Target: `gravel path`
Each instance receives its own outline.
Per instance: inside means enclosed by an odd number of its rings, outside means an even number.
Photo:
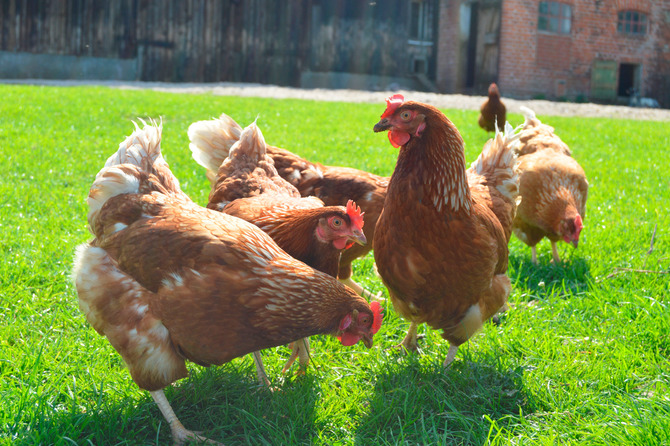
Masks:
[[[208,94],[227,96],[278,98],[291,98],[312,100],[383,104],[385,99],[393,92],[374,92],[354,90],[302,89],[269,85],[236,83],[214,83],[206,84],[182,83],[99,81],[68,81],[32,79],[30,80],[0,80],[1,83],[47,85],[58,86],[98,85],[122,89],[148,89],[175,93]],[[639,108],[588,103],[582,104],[541,100],[517,100],[503,97],[508,112],[520,113],[519,107],[524,105],[534,110],[541,120],[543,116],[573,116],[617,118],[662,121],[670,121],[670,110],[664,109]],[[478,110],[485,98],[484,96],[469,96],[457,94],[441,94],[411,91],[397,91],[409,99],[429,103],[440,108],[448,108]]]

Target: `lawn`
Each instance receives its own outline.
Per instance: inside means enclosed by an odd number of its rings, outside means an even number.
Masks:
[[[191,375],[165,391],[183,425],[227,444],[389,445],[394,444],[654,445],[670,443],[670,195],[667,154],[670,143],[670,123],[587,118],[548,117],[536,110],[541,120],[553,125],[586,171],[591,187],[579,250],[560,243],[564,265],[553,265],[547,240],[538,245],[540,266],[530,263],[530,249],[513,237],[510,247],[511,308],[498,325],[489,324],[460,349],[452,368],[441,369],[448,347],[436,331],[420,327],[422,355],[403,356],[391,347],[401,340],[408,326],[386,303],[384,323],[373,348],[343,347],[333,338],[313,338],[313,367],[303,379],[279,373],[289,351],[284,346],[263,352],[265,364],[278,391],[270,392],[257,386],[250,356],[208,369],[190,365]],[[163,153],[185,191],[197,202],[205,205],[209,186],[201,168],[191,159],[186,131],[190,123],[227,113],[244,126],[256,118],[268,142],[325,164],[346,165],[389,176],[397,154],[384,135],[371,132],[386,105],[226,97],[84,87],[0,86],[0,244],[0,445],[60,444],[165,444],[170,441],[169,428],[148,393],[136,387],[113,347],[89,326],[79,309],[70,276],[74,247],[88,239],[85,198],[95,175],[133,127],[131,120],[140,117],[163,117]],[[444,110],[465,137],[467,162],[474,160],[488,136],[478,127],[476,111]],[[382,290],[370,255],[354,264],[355,279],[373,290]],[[520,114],[508,116],[514,126],[521,122]],[[617,268],[654,271],[645,273]]]

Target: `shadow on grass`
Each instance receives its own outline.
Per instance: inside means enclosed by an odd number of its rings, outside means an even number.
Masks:
[[[191,368],[191,377],[181,380],[165,390],[166,396],[178,418],[187,429],[200,432],[204,436],[227,445],[242,444],[246,445],[289,444],[309,443],[315,434],[314,419],[319,390],[318,378],[308,375],[299,379],[288,378],[281,384],[279,376],[271,376],[275,390],[271,391],[258,385],[254,368],[247,362],[228,364],[221,367],[201,368]],[[118,398],[110,405],[107,398],[115,392],[105,388],[105,393],[93,392],[94,408],[85,408],[67,413],[56,413],[52,420],[44,420],[52,426],[46,428],[57,434],[61,444],[102,444],[117,445],[154,444],[158,445],[171,444],[172,440],[169,426],[148,392],[143,392],[144,397],[139,402],[131,396]]]
[[[555,293],[557,288],[563,297],[568,298],[572,295],[581,294],[590,289],[594,280],[591,275],[589,262],[585,259],[580,257],[573,257],[566,259],[559,265],[541,258],[538,265],[532,263],[530,255],[523,255],[516,253],[510,253],[508,274],[512,279],[513,287],[525,289],[527,293],[538,297],[542,297],[550,293]]]
[[[464,361],[456,360],[448,370],[443,369],[441,362],[433,357],[430,364],[421,364],[422,359],[415,354],[388,360],[386,369],[379,372],[368,414],[361,422],[356,438],[356,444],[365,445],[380,439],[386,444],[469,444],[478,445],[485,444],[492,424],[487,418],[497,421],[497,426],[504,426],[502,419],[513,419],[519,416],[520,411],[529,412],[523,388],[523,370],[500,370],[497,358],[478,355],[478,362],[471,362],[466,353]]]

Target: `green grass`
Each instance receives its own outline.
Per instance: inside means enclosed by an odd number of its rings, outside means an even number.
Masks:
[[[498,326],[489,324],[460,349],[453,367],[443,372],[441,364],[449,347],[436,332],[421,326],[423,355],[403,357],[390,347],[402,340],[408,325],[387,304],[385,321],[373,349],[345,348],[326,336],[313,339],[313,364],[306,378],[281,377],[279,371],[289,353],[285,347],[264,351],[265,364],[280,391],[272,393],[257,387],[252,361],[247,356],[208,370],[191,365],[192,376],[177,383],[165,392],[184,425],[228,444],[388,445],[393,444],[653,445],[670,443],[670,276],[659,274],[623,273],[607,278],[618,267],[670,272],[670,186],[667,173],[670,127],[669,123],[603,119],[545,117],[538,109],[538,116],[555,127],[586,171],[591,185],[582,241],[578,250],[561,243],[565,266],[552,265],[548,241],[538,245],[540,267],[530,264],[530,249],[513,238],[510,248],[511,308]],[[205,204],[209,188],[202,169],[191,160],[186,131],[192,121],[212,118],[225,111],[244,126],[257,117],[267,141],[323,163],[355,167],[390,176],[397,152],[382,135],[371,132],[386,104],[355,104],[190,95],[86,87],[66,88],[2,85],[0,89],[0,246],[0,445],[57,444],[166,444],[170,439],[168,427],[148,394],[136,387],[115,350],[87,324],[79,309],[70,276],[74,247],[88,239],[85,198],[96,173],[133,128],[130,120],[139,117],[164,118],[163,154],[186,191],[197,202]],[[445,110],[466,139],[468,162],[474,159],[488,136],[476,126],[476,111]],[[374,290],[382,289],[369,256],[355,263],[355,279]],[[647,253],[655,224],[657,228],[653,252]],[[510,115],[513,124],[521,123],[520,115]]]

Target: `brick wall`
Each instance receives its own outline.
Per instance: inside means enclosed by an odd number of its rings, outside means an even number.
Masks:
[[[670,102],[670,0],[560,0],[572,6],[571,33],[567,36],[551,34],[537,30],[539,0],[503,0],[500,42],[499,85],[503,95],[522,97],[544,96],[550,98],[566,97],[572,99],[580,96],[589,97],[593,60],[600,59],[641,65],[641,92],[643,96],[654,97],[663,103]],[[617,11],[630,9],[647,13],[647,33],[643,36],[628,36],[617,32]],[[663,88],[669,90],[665,94]]]
[[[465,69],[460,63],[461,59],[459,42],[460,26],[460,1],[448,0],[440,0],[439,5],[438,34],[437,39],[438,49],[436,68],[436,84],[439,90],[443,92],[455,92],[460,78]]]

